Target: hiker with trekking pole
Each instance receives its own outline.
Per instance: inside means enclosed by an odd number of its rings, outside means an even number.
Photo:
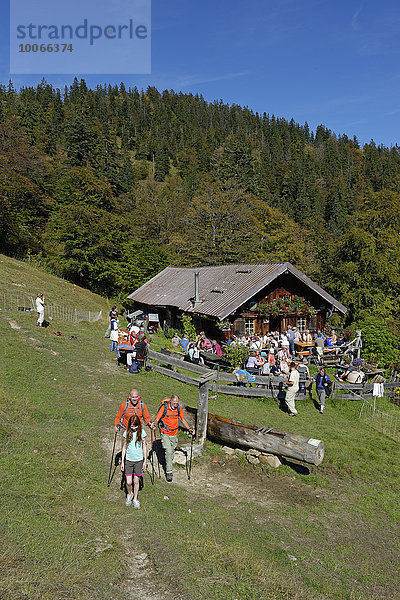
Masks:
[[[179,397],[176,395],[164,399],[160,406],[153,424],[154,427],[160,426],[162,446],[165,452],[166,474],[166,482],[172,482],[173,477],[172,464],[175,451],[178,441],[179,419],[192,436],[192,440],[195,433],[194,429],[190,427],[186,420],[182,409],[179,404]]]
[[[111,460],[107,486],[110,486],[115,470],[112,474],[112,469],[117,435],[120,430],[124,432],[127,428],[130,417],[138,415],[141,425],[143,420],[151,429],[152,423],[146,404],[142,400],[137,389],[132,389],[126,400],[120,406],[117,412],[114,422],[114,431],[115,433]],[[124,444],[124,438],[122,434],[121,445],[121,452]],[[121,453],[118,453],[116,459],[120,457]]]

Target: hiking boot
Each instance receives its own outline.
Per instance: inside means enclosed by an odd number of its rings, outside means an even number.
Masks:
[[[166,481],[168,482],[172,482],[173,478],[173,477],[172,473],[166,473]]]
[[[126,495],[126,500],[125,504],[126,506],[130,506],[132,504],[133,494],[133,493]]]
[[[138,500],[133,500],[133,505],[134,509],[140,509],[140,501]]]

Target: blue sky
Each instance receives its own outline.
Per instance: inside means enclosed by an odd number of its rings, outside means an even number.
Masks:
[[[152,85],[161,90],[165,89],[202,94],[209,101],[217,100],[246,106],[260,113],[266,112],[302,123],[307,121],[313,130],[320,122],[337,133],[345,133],[350,137],[356,135],[362,144],[374,138],[376,143],[390,146],[400,142],[400,3],[396,0],[247,0],[243,2],[236,0],[152,0],[152,62],[151,75],[89,75],[77,72],[92,88],[101,83],[124,83],[126,87],[135,85],[140,88]],[[9,13],[8,0],[1,0],[0,37],[0,81],[5,84],[9,78]],[[17,88],[24,85],[37,85],[43,75],[12,75],[11,79]],[[47,81],[60,88],[71,83],[74,75],[45,75]],[[81,0],[82,7],[92,4],[93,0]]]

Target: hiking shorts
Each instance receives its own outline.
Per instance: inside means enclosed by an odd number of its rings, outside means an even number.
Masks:
[[[143,460],[137,461],[135,461],[125,460],[125,471],[124,469],[125,476],[130,476],[134,474],[138,477],[139,477],[144,474],[143,473]]]

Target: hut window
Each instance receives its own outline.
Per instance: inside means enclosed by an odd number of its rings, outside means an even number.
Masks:
[[[298,317],[297,320],[297,328],[300,330],[298,331],[304,332],[306,328],[306,318],[304,317]]]
[[[245,330],[246,334],[250,335],[254,335],[255,331],[255,327],[254,326],[255,322],[254,319],[245,319]]]

